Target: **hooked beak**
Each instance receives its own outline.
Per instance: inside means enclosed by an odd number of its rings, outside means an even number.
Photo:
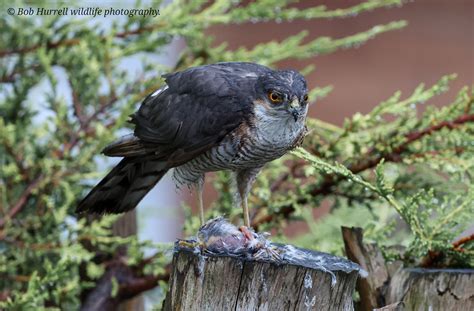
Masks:
[[[300,111],[299,111],[301,106],[300,105],[298,98],[294,97],[292,101],[289,106],[290,106],[290,111],[295,121],[295,123],[298,119],[300,115]]]

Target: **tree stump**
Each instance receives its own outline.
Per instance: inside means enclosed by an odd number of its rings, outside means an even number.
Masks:
[[[216,256],[178,248],[173,256],[172,271],[169,284],[170,288],[164,303],[163,310],[339,310],[353,310],[352,296],[359,273],[359,267],[346,259],[323,253],[299,249],[300,257],[310,256],[315,259],[316,263],[324,263],[324,267],[317,269],[310,264],[306,265],[304,260],[293,262],[287,259],[285,263],[278,263],[243,259],[230,256]],[[283,249],[297,249],[290,246],[279,246]]]
[[[404,306],[405,310],[423,311],[432,310],[442,310],[457,311],[474,310],[474,269],[430,269],[415,268],[411,269],[401,269],[393,275],[387,293],[386,301],[389,303],[402,302]]]
[[[361,228],[352,228],[342,227],[342,233],[348,258],[359,264],[364,269],[368,271],[369,276],[358,281],[358,289],[361,300],[360,305],[360,310],[395,311],[403,310],[418,311],[431,311],[444,310],[455,311],[474,310],[474,269],[438,269],[404,268],[401,262],[389,263],[385,262],[378,247],[374,244],[363,243],[363,233]]]
[[[361,266],[364,270],[368,272],[368,277],[357,281],[356,287],[360,297],[360,310],[366,311],[370,311],[378,307],[386,306],[383,295],[387,281],[388,283],[389,277],[388,270],[384,259],[381,252],[376,245],[372,244],[363,243],[363,232],[361,228],[356,228],[342,227],[342,234],[347,257]]]

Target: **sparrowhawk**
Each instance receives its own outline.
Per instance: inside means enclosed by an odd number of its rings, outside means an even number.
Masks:
[[[202,192],[205,173],[229,169],[235,176],[239,200],[243,208],[245,226],[250,226],[247,198],[251,186],[257,174],[266,163],[282,156],[289,150],[301,143],[306,131],[305,123],[308,107],[307,85],[303,76],[294,70],[274,70],[258,64],[242,62],[228,62],[196,67],[164,76],[166,85],[146,97],[137,112],[130,117],[135,127],[134,133],[111,144],[103,150],[104,155],[123,158],[104,179],[100,181],[78,205],[77,212],[108,213],[120,213],[133,209],[140,201],[170,169],[174,169],[173,177],[177,186],[195,187],[198,194],[201,223],[204,223]]]

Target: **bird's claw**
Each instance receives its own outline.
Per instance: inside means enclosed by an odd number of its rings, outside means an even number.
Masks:
[[[196,241],[178,240],[177,242],[178,246],[184,248],[188,248],[193,249],[197,247],[202,248],[204,245],[204,243]]]
[[[278,262],[281,260],[281,256],[279,252],[274,248],[270,246],[268,247],[263,247],[258,250],[253,256],[254,259],[259,260],[269,260],[273,261]]]

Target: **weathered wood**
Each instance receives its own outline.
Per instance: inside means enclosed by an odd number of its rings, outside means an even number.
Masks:
[[[398,302],[393,304],[391,304],[380,308],[376,308],[372,310],[374,311],[404,311],[404,305],[402,302]]]
[[[204,255],[184,249],[178,249],[174,255],[172,265],[173,269],[170,278],[170,289],[164,303],[164,310],[339,310],[353,310],[352,295],[359,272],[357,268],[348,271],[348,267],[356,267],[352,262],[349,266],[347,260],[340,258],[339,269],[333,267],[338,267],[337,257],[321,253],[316,254],[323,263],[326,255],[331,268],[327,269],[334,274],[337,283],[333,284],[334,280],[333,275],[320,269],[309,268],[305,266],[248,260],[233,257]]]
[[[474,310],[474,269],[425,269],[417,268],[415,269],[400,269],[392,278],[387,293],[386,300],[388,304],[402,301],[406,310],[420,311],[433,310],[442,310],[457,311]]]
[[[372,308],[380,308],[375,310],[393,311],[406,310],[415,311],[444,310],[455,311],[474,310],[474,269],[438,269],[404,268],[398,263],[385,263],[380,251],[376,245],[363,243],[362,228],[350,228],[343,227],[342,232],[348,258],[359,264],[365,270],[370,274],[364,279],[359,279],[357,288],[361,298],[361,310],[372,310]]]
[[[358,278],[356,287],[360,297],[360,309],[366,311],[372,310],[375,308],[385,306],[384,295],[383,295],[385,286],[390,277],[384,259],[380,250],[375,244],[369,244],[363,243],[363,233],[362,228],[352,227],[342,227],[342,234],[347,257],[361,266],[369,275],[365,278]]]

